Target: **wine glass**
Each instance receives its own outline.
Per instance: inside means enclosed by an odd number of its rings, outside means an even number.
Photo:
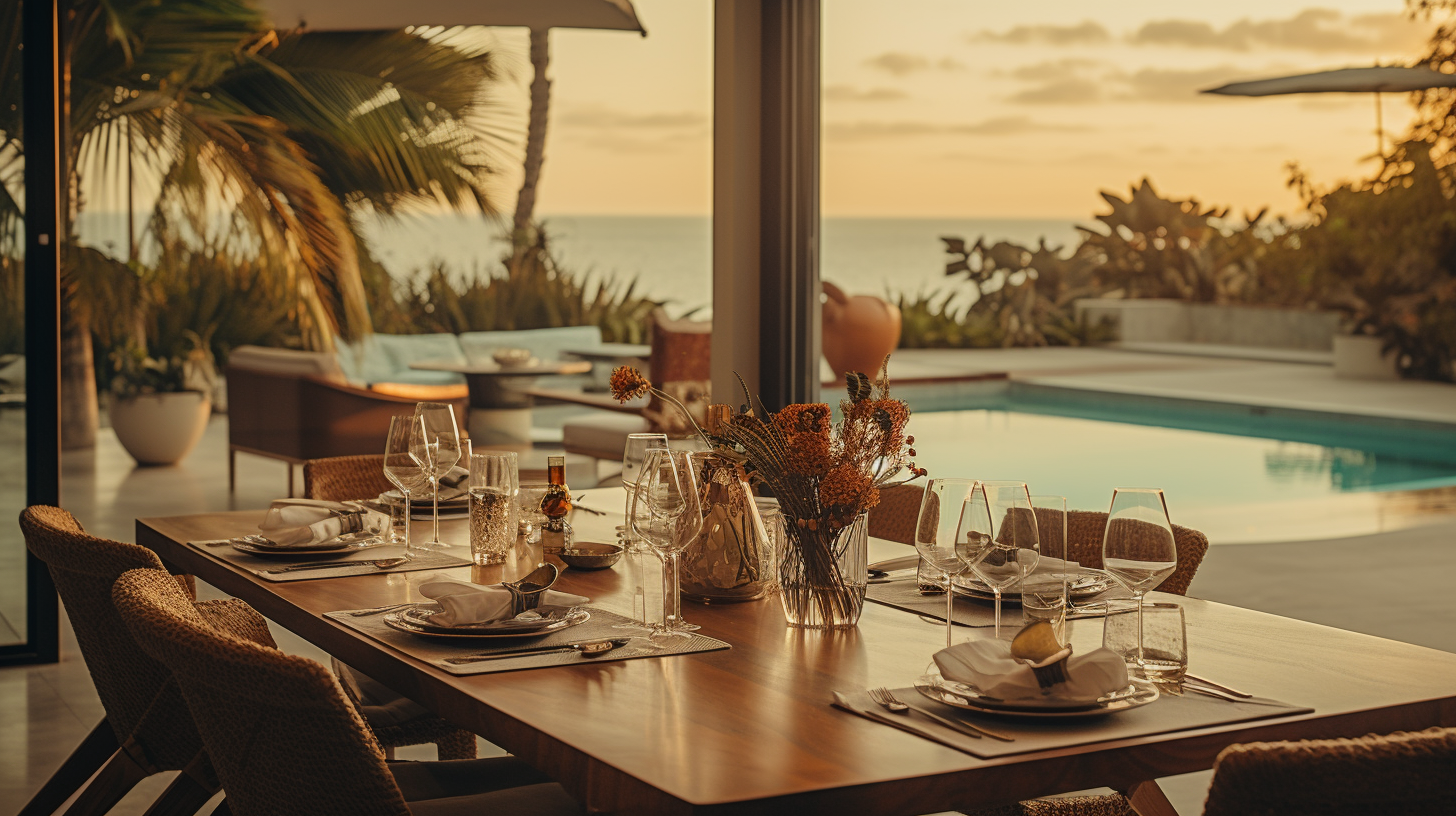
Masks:
[[[405,558],[413,559],[413,550],[410,540],[411,504],[412,495],[429,484],[420,466],[412,457],[411,450],[415,420],[412,415],[391,416],[385,450],[383,472],[387,479],[399,489],[404,498],[404,536]]]
[[[624,542],[627,548],[627,557],[633,588],[633,622],[617,624],[614,628],[643,630],[652,628],[648,623],[646,566],[642,561],[648,557],[656,557],[652,550],[633,534],[629,518],[624,526]],[[666,449],[668,445],[667,435],[658,433],[636,433],[628,435],[623,454],[623,467],[621,479],[626,490],[625,499],[626,511],[629,516],[633,510],[632,499],[648,453],[651,449]]]
[[[993,481],[979,483],[972,489],[970,498],[963,506],[956,544],[957,555],[993,593],[995,608],[995,637],[999,638],[1003,590],[1019,582],[1036,567],[1039,557],[1038,529],[1027,486],[1024,482]]]
[[[650,449],[635,489],[628,518],[632,533],[644,539],[664,560],[664,621],[656,635],[686,636],[700,627],[682,621],[679,588],[679,554],[701,529],[703,522],[698,480],[695,475],[690,452],[664,449]]]
[[[1103,544],[1104,569],[1133,593],[1137,607],[1138,627],[1137,669],[1146,678],[1155,679],[1173,670],[1147,660],[1143,648],[1143,599],[1145,594],[1162,583],[1177,567],[1176,545],[1162,489],[1150,488],[1117,488],[1113,492]]]
[[[936,478],[929,481],[925,487],[913,542],[920,555],[929,565],[943,576],[946,590],[946,647],[951,646],[953,621],[954,596],[953,578],[965,569],[956,551],[962,507],[969,499],[977,480],[954,478]]]
[[[410,453],[428,479],[433,493],[432,537],[419,548],[428,550],[449,548],[451,545],[441,541],[439,533],[439,494],[440,478],[448,474],[460,459],[461,443],[452,406],[444,403],[421,402],[417,404],[415,414],[416,425],[413,430]]]

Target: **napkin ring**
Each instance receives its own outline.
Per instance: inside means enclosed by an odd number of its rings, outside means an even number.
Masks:
[[[1031,669],[1040,687],[1044,692],[1049,690],[1055,685],[1067,682],[1066,664],[1073,651],[1069,646],[1041,661],[1024,661]]]

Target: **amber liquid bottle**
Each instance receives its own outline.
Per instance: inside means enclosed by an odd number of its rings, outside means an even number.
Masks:
[[[572,528],[566,517],[572,510],[571,494],[565,480],[565,456],[550,456],[548,460],[548,478],[549,486],[541,505],[542,513],[548,518],[542,526],[541,542],[544,553],[558,554],[564,549],[571,546],[574,536]]]

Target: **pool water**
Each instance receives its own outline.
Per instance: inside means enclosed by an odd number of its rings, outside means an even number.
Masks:
[[[1067,496],[1070,508],[1107,510],[1114,486],[1162,487],[1176,522],[1181,511],[1203,519],[1219,508],[1353,498],[1353,494],[1456,484],[1456,426],[1109,394],[1012,382],[961,390],[956,396],[901,394],[913,406],[909,432],[917,437],[917,463],[934,475],[1026,480],[1033,492]]]

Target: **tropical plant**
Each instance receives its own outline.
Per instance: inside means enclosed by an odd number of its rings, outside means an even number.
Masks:
[[[1061,247],[1050,247],[1043,239],[1035,250],[1005,241],[989,244],[982,239],[969,247],[959,238],[943,238],[950,258],[946,268],[946,275],[964,274],[973,285],[976,299],[969,307],[968,314],[980,314],[993,326],[1000,346],[1079,345],[1092,339],[1093,331],[1076,320],[1073,309],[1075,298],[1097,296],[1100,290],[1095,275],[1095,263],[1080,251],[1064,256]]]

